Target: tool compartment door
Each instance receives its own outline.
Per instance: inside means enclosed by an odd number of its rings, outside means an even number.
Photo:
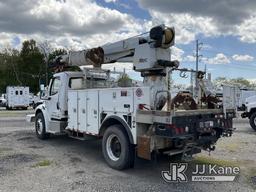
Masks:
[[[78,128],[80,132],[86,132],[87,126],[87,110],[86,112],[87,106],[87,93],[84,91],[79,91],[78,94]]]
[[[112,112],[129,113],[133,112],[134,108],[134,92],[132,88],[112,88],[114,89],[110,89],[100,90],[100,107],[102,111],[107,112]]]
[[[78,108],[77,110],[78,106],[78,102],[77,104],[78,99],[78,95],[77,91],[69,91],[68,94],[68,128],[71,129],[76,129],[74,130],[78,129]]]
[[[223,85],[223,106],[224,110],[227,109],[236,109],[236,87],[227,85]]]
[[[99,130],[99,99],[98,90],[87,90],[87,95],[86,104],[87,108],[86,113],[87,113],[86,118],[87,116],[86,122],[87,120],[86,128],[87,126],[87,132],[88,132],[92,134],[98,134]]]

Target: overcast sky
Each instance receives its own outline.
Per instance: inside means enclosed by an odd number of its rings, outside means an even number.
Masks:
[[[48,41],[52,47],[64,47],[70,49],[77,50],[100,45],[129,37],[149,30],[152,26],[163,23],[169,26],[174,26],[176,30],[176,45],[172,50],[173,58],[181,61],[183,67],[194,68],[195,39],[199,39],[203,44],[201,51],[202,56],[200,64],[200,68],[204,70],[205,64],[214,77],[223,76],[232,77],[244,77],[248,79],[256,79],[256,0],[185,0],[107,0],[25,0],[21,1],[17,0],[0,0],[0,48],[4,47],[8,45],[13,47],[20,48],[23,40],[33,38],[39,42]],[[121,65],[116,68],[120,69],[125,65]],[[127,69],[131,69],[131,65],[127,65]]]

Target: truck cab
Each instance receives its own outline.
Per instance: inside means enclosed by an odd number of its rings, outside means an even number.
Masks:
[[[51,80],[49,84],[49,89],[43,99],[44,100],[43,104],[39,105],[36,109],[36,115],[40,114],[39,113],[43,114],[43,116],[45,124],[45,128],[48,133],[62,133],[67,124],[68,115],[67,96],[68,90],[73,88],[77,88],[82,85],[83,77],[83,73],[81,72],[63,72],[61,73],[56,73]],[[42,129],[42,125],[38,125],[38,129]]]

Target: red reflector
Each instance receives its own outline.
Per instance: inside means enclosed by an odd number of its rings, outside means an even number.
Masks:
[[[167,128],[174,129],[176,135],[177,134],[182,134],[186,131],[185,130],[184,128],[179,128],[174,125],[174,124],[170,124],[166,126]]]
[[[175,127],[175,130],[176,134],[179,134],[179,128]]]
[[[176,127],[172,124],[168,124],[170,125],[166,125],[166,127],[172,129]]]
[[[142,110],[144,109],[144,104],[139,104],[138,107],[141,111]]]
[[[184,132],[184,128],[180,128],[180,133],[183,134]]]
[[[184,128],[179,128],[174,125],[174,124],[170,124],[165,126],[167,127],[165,128],[174,129],[176,135],[177,134],[182,134],[186,131],[185,130]]]

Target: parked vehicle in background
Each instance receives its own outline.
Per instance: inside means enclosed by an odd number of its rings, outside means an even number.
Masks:
[[[0,98],[0,107],[5,107],[6,105],[6,94],[2,94]]]
[[[6,105],[6,109],[27,109],[29,106],[30,102],[29,87],[19,86],[8,86],[6,89],[6,101],[7,99]]]
[[[237,104],[238,108],[238,110],[245,111],[245,107],[246,99],[252,96],[256,95],[256,90],[253,90],[241,89],[239,95]]]
[[[256,131],[256,95],[249,97],[245,100],[245,112],[241,114],[242,118],[249,118],[249,121],[252,128]]]

